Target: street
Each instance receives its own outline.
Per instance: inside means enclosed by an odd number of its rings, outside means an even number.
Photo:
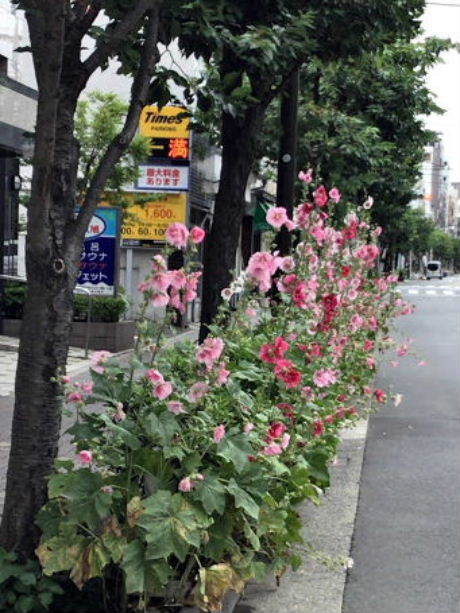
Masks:
[[[399,407],[387,406],[370,419],[361,483],[359,503],[351,554],[355,565],[349,574],[344,597],[343,613],[458,613],[460,604],[459,525],[460,506],[459,469],[460,462],[459,361],[460,282],[455,276],[436,283],[427,281],[407,282],[402,287],[403,296],[412,300],[417,307],[416,314],[398,321],[398,332],[403,336],[414,338],[413,348],[417,355],[416,359],[402,358],[400,367],[385,366],[380,373],[380,386],[405,396]],[[426,360],[427,366],[417,366],[420,360]]]

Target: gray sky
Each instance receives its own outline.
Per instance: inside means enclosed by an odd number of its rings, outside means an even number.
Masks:
[[[449,162],[451,181],[460,181],[460,53],[453,49],[443,55],[444,63],[436,66],[429,76],[428,85],[436,96],[438,105],[446,111],[444,115],[430,117],[427,121],[427,127],[442,133],[446,156]],[[423,22],[424,31],[427,36],[437,36],[443,38],[450,38],[453,42],[460,43],[460,0],[428,0]]]

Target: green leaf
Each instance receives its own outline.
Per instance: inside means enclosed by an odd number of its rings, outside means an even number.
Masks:
[[[173,437],[179,431],[180,427],[178,421],[172,413],[168,411],[165,411],[160,414],[150,413],[145,420],[145,426],[148,433],[151,436],[159,439],[162,445],[166,446],[170,444]]]
[[[198,483],[198,484],[193,492],[193,497],[201,502],[206,512],[210,515],[215,511],[221,515],[224,513],[226,504],[226,488],[220,481],[216,475],[206,474],[204,481]]]
[[[254,500],[246,491],[239,487],[235,480],[231,479],[227,487],[229,493],[234,496],[235,502],[235,506],[242,509],[249,515],[255,519],[259,519],[260,508]]]
[[[15,610],[21,613],[30,613],[35,607],[36,601],[34,596],[27,596],[23,595],[18,598],[15,604]]]
[[[237,471],[242,472],[249,463],[248,456],[253,454],[253,450],[249,439],[246,434],[242,433],[234,436],[228,436],[219,443],[217,445],[217,455],[233,463]]]
[[[180,494],[171,495],[169,491],[160,491],[143,501],[145,511],[138,521],[138,526],[145,530],[145,539],[148,544],[147,555],[148,559],[166,559],[172,554],[176,555],[182,562],[191,547],[199,548],[201,542],[203,529],[209,526],[212,520],[196,507],[191,504]]]
[[[136,593],[152,593],[156,590],[160,590],[168,581],[168,579],[171,575],[171,570],[168,564],[161,561],[155,561],[149,560],[146,556],[146,547],[144,543],[139,540],[134,540],[126,547],[121,566],[125,572],[127,592],[131,594]]]
[[[260,540],[259,538],[250,525],[246,520],[244,523],[244,533],[245,535],[252,547],[255,551],[259,551],[260,549]]]
[[[102,414],[100,417],[110,431],[119,436],[120,438],[130,449],[135,450],[139,449],[141,446],[141,441],[131,432],[126,428],[132,422],[124,421],[125,427],[115,424],[108,415]]]

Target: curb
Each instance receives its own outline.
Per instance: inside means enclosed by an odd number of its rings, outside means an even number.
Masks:
[[[305,564],[296,572],[289,571],[284,575],[278,589],[275,580],[249,585],[241,602],[235,609],[235,613],[267,613],[267,611],[287,611],[291,613],[341,613],[348,566],[346,563],[341,567],[337,560],[349,561],[358,503],[359,489],[368,425],[367,420],[362,420],[353,428],[343,431],[341,448],[331,471],[331,487],[325,495],[322,503],[318,508],[309,502],[305,503],[298,509],[304,524],[304,533],[305,543],[299,549]],[[336,563],[332,568],[326,565],[332,563],[333,558]]]

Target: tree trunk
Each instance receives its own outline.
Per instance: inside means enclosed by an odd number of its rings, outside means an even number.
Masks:
[[[221,291],[231,283],[231,271],[235,266],[235,259],[239,241],[241,225],[245,210],[245,192],[250,172],[255,156],[255,141],[267,107],[260,105],[247,112],[244,118],[236,118],[224,112],[222,123],[222,166],[218,193],[216,197],[212,227],[205,246],[200,342],[208,335],[208,325],[213,321],[221,301]]]

